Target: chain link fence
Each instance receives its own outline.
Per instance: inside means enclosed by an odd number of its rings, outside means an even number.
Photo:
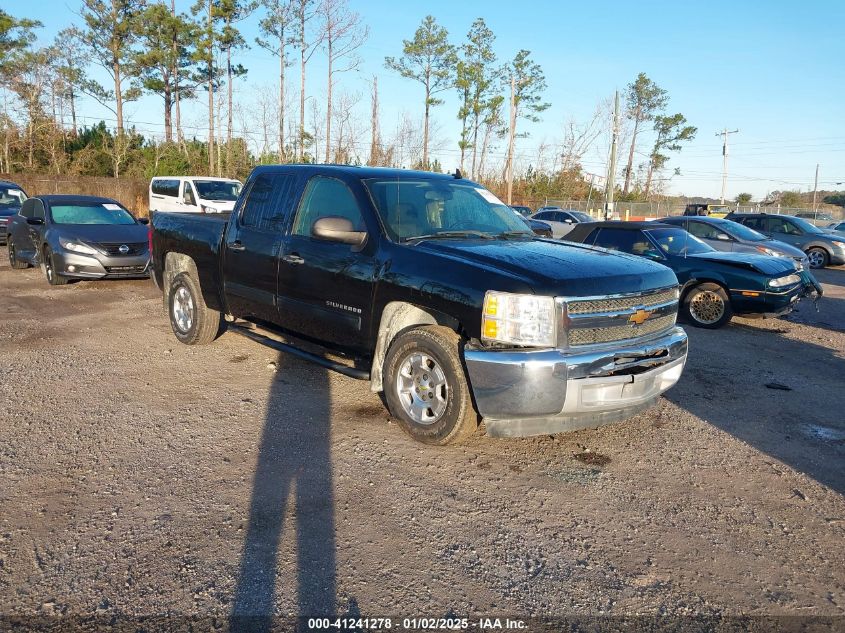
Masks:
[[[835,221],[845,220],[845,209],[838,207],[819,209],[815,212],[811,209],[806,208],[786,207],[779,205],[768,206],[758,205],[741,205],[733,203],[724,205],[733,211],[743,213],[764,213],[790,215],[800,215],[813,223],[823,226]],[[614,219],[631,220],[638,220],[683,215],[686,205],[682,202],[615,202]],[[550,199],[544,202],[544,206],[557,206],[563,209],[571,209],[585,212],[594,217],[599,218],[604,218],[604,203],[600,200],[596,201],[574,200],[554,200]],[[809,217],[805,214],[814,214]]]
[[[79,176],[68,177],[19,174],[0,175],[0,180],[6,180],[14,182],[22,187],[29,196],[57,194],[93,195],[111,198],[120,202],[128,209],[140,217],[148,217],[148,197],[149,181],[143,179]]]

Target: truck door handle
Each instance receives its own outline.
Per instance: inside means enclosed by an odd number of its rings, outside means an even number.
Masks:
[[[240,240],[236,240],[228,245],[229,250],[238,251],[244,251],[246,247],[242,244]]]
[[[302,257],[295,253],[286,255],[281,258],[284,261],[291,264],[302,264],[306,261]]]

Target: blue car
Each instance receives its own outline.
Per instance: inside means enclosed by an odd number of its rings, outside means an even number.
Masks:
[[[821,297],[822,289],[810,272],[793,259],[746,253],[717,251],[680,227],[656,222],[620,222],[616,221],[577,225],[567,236],[567,240],[644,257],[663,264],[674,271],[681,286],[681,313],[693,326],[715,329],[727,324],[734,314],[749,316],[776,316],[788,313],[802,297],[814,292]]]
[[[16,215],[20,210],[23,203],[28,197],[22,188],[18,185],[12,182],[6,181],[0,181],[0,243],[5,243],[7,240],[8,225],[12,217]]]

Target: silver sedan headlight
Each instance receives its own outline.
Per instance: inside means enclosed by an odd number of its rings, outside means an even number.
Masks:
[[[91,247],[81,242],[59,237],[59,244],[65,249],[74,252],[87,255],[96,255],[97,251]]]

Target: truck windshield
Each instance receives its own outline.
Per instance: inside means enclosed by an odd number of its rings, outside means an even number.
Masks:
[[[422,237],[459,237],[463,236],[484,237],[533,236],[532,232],[520,219],[515,212],[487,190],[477,185],[464,182],[435,179],[398,177],[386,179],[368,179],[364,181],[390,237],[401,242]]]
[[[236,201],[241,189],[241,184],[237,182],[202,180],[195,180],[193,181],[200,199],[211,201]]]
[[[117,204],[107,203],[94,203],[90,204],[77,203],[64,205],[51,205],[50,210],[53,223],[58,224],[91,225],[129,225],[136,224],[134,217],[126,210]]]

